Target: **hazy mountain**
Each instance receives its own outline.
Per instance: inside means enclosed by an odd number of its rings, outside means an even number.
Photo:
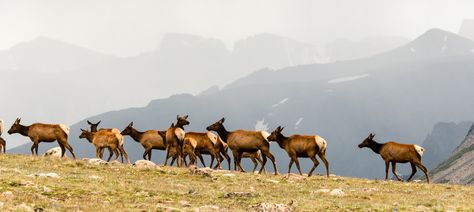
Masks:
[[[425,148],[425,153],[422,160],[425,166],[429,169],[431,169],[438,165],[441,162],[447,159],[452,153],[455,148],[462,142],[465,137],[466,132],[472,124],[472,122],[462,122],[458,123],[450,122],[442,122],[435,124],[433,128],[421,145]]]
[[[284,134],[319,134],[328,140],[328,157],[331,169],[336,174],[382,178],[384,174],[383,163],[379,156],[366,149],[358,149],[357,144],[371,132],[377,133],[377,141],[395,140],[405,143],[421,143],[433,125],[440,120],[451,120],[457,122],[468,119],[474,120],[474,114],[468,112],[474,105],[472,96],[474,72],[474,54],[466,49],[474,46],[474,42],[451,33],[440,30],[430,30],[412,42],[389,52],[364,59],[326,64],[301,65],[275,71],[263,69],[238,80],[218,91],[212,89],[204,95],[179,95],[164,99],[155,100],[145,107],[128,109],[101,114],[88,118],[94,120],[102,119],[105,127],[116,127],[123,128],[129,121],[134,121],[140,130],[151,129],[164,129],[172,122],[177,114],[189,114],[191,123],[187,130],[203,131],[205,127],[223,116],[227,117],[226,126],[229,130],[240,129],[254,129],[257,122],[262,126],[267,126],[270,130],[279,125],[286,126]],[[71,141],[78,151],[89,155],[93,152],[89,144],[81,141],[89,149],[79,148],[76,137],[80,127],[86,127],[85,121],[81,121],[72,127]],[[271,150],[277,155],[280,171],[286,171],[289,157],[274,143]],[[142,147],[129,139],[126,144],[133,159],[141,157]],[[29,145],[14,150],[21,152],[29,152]],[[161,163],[164,156],[155,154],[154,159]],[[308,168],[310,161],[302,160],[303,167]],[[409,166],[402,166],[401,171]],[[445,51],[440,50],[445,45]]]
[[[327,58],[331,61],[340,61],[356,59],[372,56],[392,49],[396,48],[409,42],[410,40],[407,38],[402,37],[388,36],[381,36],[377,37],[369,37],[356,41],[351,40],[347,39],[337,39],[325,45],[325,54]]]
[[[20,43],[6,50],[0,51],[0,70],[25,70],[34,72],[49,73],[53,73],[72,70],[82,68],[115,59],[117,57],[96,52],[92,50],[84,48],[46,37],[40,37],[28,42]]]
[[[443,162],[441,164],[431,171],[433,182],[448,183],[471,184],[474,184],[474,125],[472,125],[464,139],[460,145],[454,150],[449,158]]]
[[[463,36],[464,37],[468,38],[472,40],[474,40],[474,19],[467,19],[463,20],[463,21],[459,31],[459,35]]]

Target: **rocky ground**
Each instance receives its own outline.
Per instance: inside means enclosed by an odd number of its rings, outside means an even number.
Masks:
[[[85,159],[77,160],[0,154],[0,210],[31,211],[35,210],[54,211],[169,211],[177,210],[196,211],[303,211],[326,210],[390,210],[407,211],[460,210],[474,210],[472,199],[474,195],[474,187],[448,184],[428,184],[421,182],[411,183],[350,178],[332,175],[328,178],[324,176],[307,177],[292,174],[275,176],[271,174],[260,175],[252,173],[241,173],[230,171],[219,171],[206,168],[180,168],[159,166],[147,161],[138,161],[133,165],[124,165],[117,162],[107,163],[98,159]]]

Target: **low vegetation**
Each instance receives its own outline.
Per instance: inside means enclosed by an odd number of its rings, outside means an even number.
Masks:
[[[206,169],[193,170],[173,167],[141,168],[115,163],[104,165],[96,165],[80,160],[46,158],[22,155],[0,154],[0,210],[33,210],[38,207],[48,211],[118,211],[189,210],[199,210],[203,211],[218,210],[246,211],[259,205],[281,204],[297,211],[330,210],[364,210],[368,209],[410,211],[457,210],[474,211],[472,200],[474,193],[474,187],[461,185],[414,183],[362,179],[334,176],[329,178],[325,176],[302,177],[298,175],[283,175],[275,176],[271,173],[260,175],[249,173],[240,173],[228,171],[213,171]]]

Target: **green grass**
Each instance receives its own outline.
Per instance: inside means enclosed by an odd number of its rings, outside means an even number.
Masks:
[[[42,208],[48,211],[151,211],[167,208],[174,208],[182,210],[192,210],[207,205],[219,206],[220,210],[245,211],[251,205],[265,202],[287,204],[294,200],[294,207],[297,211],[356,210],[376,209],[384,211],[396,209],[400,211],[433,210],[474,210],[472,199],[474,195],[474,187],[458,185],[397,182],[341,177],[329,177],[317,176],[306,178],[267,175],[258,175],[251,173],[236,173],[232,176],[224,176],[230,172],[213,172],[211,177],[190,174],[186,168],[164,167],[157,169],[139,169],[124,165],[92,165],[85,162],[66,159],[53,159],[21,155],[2,155],[0,157],[0,203],[0,210],[15,210],[22,204],[32,208]],[[343,197],[332,196],[328,193],[319,193],[315,191],[326,188],[330,190],[340,188],[346,193]],[[254,192],[251,197],[224,198],[227,192]],[[32,174],[53,172],[59,174],[61,178],[44,178],[27,176]],[[12,195],[3,195],[10,190]]]

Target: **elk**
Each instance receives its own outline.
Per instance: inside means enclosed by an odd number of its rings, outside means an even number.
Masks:
[[[279,126],[269,135],[268,140],[277,142],[281,148],[285,150],[290,158],[290,161],[288,171],[288,175],[290,174],[291,168],[294,162],[295,163],[301,176],[302,172],[299,164],[298,157],[309,158],[313,161],[313,166],[309,172],[307,176],[311,176],[313,172],[319,164],[318,160],[316,158],[317,154],[321,159],[325,165],[326,169],[327,177],[329,177],[329,164],[325,156],[327,144],[326,140],[321,137],[317,135],[294,135],[287,137],[282,134],[284,127]]]
[[[6,142],[1,136],[3,132],[4,128],[4,124],[3,120],[0,119],[0,152],[1,152],[5,153],[6,151]]]
[[[241,160],[243,152],[254,152],[260,150],[262,154],[262,158],[263,162],[259,173],[262,173],[268,157],[272,161],[276,176],[278,173],[275,158],[270,152],[270,143],[267,139],[269,134],[264,131],[254,131],[238,130],[230,132],[226,130],[223,124],[226,118],[223,118],[211,125],[206,128],[209,131],[213,131],[217,132],[220,137],[227,143],[229,147],[232,151],[234,158],[234,165],[239,167],[240,171],[245,172],[241,165]]]
[[[89,132],[89,131],[82,129],[81,128],[81,133],[79,136],[80,139],[86,138],[87,140],[95,146],[96,150],[96,157],[101,159],[102,149],[107,148],[109,149],[110,153],[108,158],[107,161],[110,161],[111,158],[114,152],[116,155],[114,160],[118,160],[117,159],[120,154],[119,153],[119,148],[121,141],[119,140],[123,140],[123,138],[119,133],[120,137],[115,133],[108,131]]]
[[[197,159],[195,152],[200,152],[210,154],[212,158],[211,167],[212,169],[212,163],[216,157],[219,169],[222,169],[220,157],[220,153],[222,148],[222,145],[219,137],[215,135],[210,132],[189,132],[185,134],[183,145],[183,155],[189,155],[191,160],[190,162],[191,164],[196,163]],[[202,156],[200,156],[201,161],[205,167],[205,165]]]
[[[135,141],[141,144],[145,150],[143,155],[143,159],[146,160],[151,160],[152,150],[155,149],[162,150],[166,150],[166,142],[165,137],[166,131],[148,130],[144,132],[141,132],[137,130],[133,127],[133,122],[131,122],[121,133],[123,136],[128,135]]]
[[[10,134],[18,133],[24,136],[28,136],[33,143],[31,149],[32,155],[38,155],[38,146],[40,142],[52,142],[57,141],[62,151],[62,158],[65,153],[66,148],[72,155],[75,160],[76,158],[72,148],[68,142],[69,127],[62,124],[51,124],[35,123],[29,126],[20,125],[21,119],[17,118],[12,126],[8,132]]]
[[[187,119],[188,115],[181,117],[177,115],[177,120],[176,124],[173,123],[166,131],[166,140],[167,152],[165,162],[164,166],[165,165],[167,165],[167,160],[168,162],[169,157],[174,157],[173,158],[170,165],[172,165],[177,158],[177,167],[182,166],[183,162],[183,152],[182,154],[183,143],[185,135],[184,126],[189,124],[190,123]]]
[[[121,162],[123,163],[123,157],[125,156],[126,159],[128,164],[130,164],[130,162],[128,158],[128,155],[124,148],[124,139],[120,138],[121,136],[122,138],[121,132],[116,128],[102,128],[98,130],[98,126],[101,122],[100,120],[96,123],[95,124],[87,120],[87,122],[90,126],[90,132],[106,131],[111,132],[118,135],[117,136],[118,138],[121,143],[119,143],[119,150],[121,158]],[[102,158],[103,154],[103,148],[100,153],[100,158]],[[112,154],[111,151],[110,154]]]
[[[393,164],[392,165],[392,172],[400,182],[402,180],[396,173],[396,163],[405,163],[410,162],[412,170],[411,174],[407,181],[410,181],[417,171],[416,168],[417,167],[423,171],[428,183],[430,182],[427,170],[425,166],[421,162],[421,158],[424,152],[424,148],[420,146],[413,144],[403,144],[391,141],[382,144],[377,142],[373,140],[375,134],[370,133],[368,137],[361,142],[358,146],[359,148],[368,147],[377,154],[380,154],[385,163],[385,178],[387,181],[388,177],[389,163]]]

